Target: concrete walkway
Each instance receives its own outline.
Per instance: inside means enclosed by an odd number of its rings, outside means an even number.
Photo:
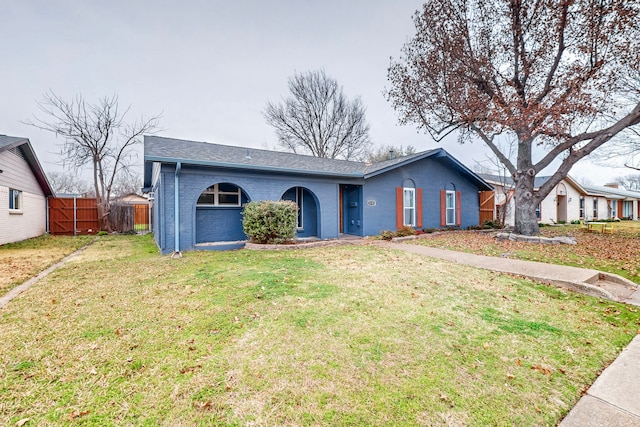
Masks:
[[[417,245],[400,243],[379,243],[383,246],[490,270],[523,276],[536,281],[547,283],[595,296],[640,306],[640,293],[635,284],[619,276],[595,270],[504,258],[483,256]],[[576,405],[559,425],[561,427],[640,427],[640,336],[638,334],[611,365],[607,367]]]

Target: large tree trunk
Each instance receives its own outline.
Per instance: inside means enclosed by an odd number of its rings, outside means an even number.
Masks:
[[[534,235],[539,233],[539,227],[535,212],[537,204],[539,203],[538,197],[534,193],[534,186],[535,172],[533,168],[523,171],[519,169],[514,177],[516,183],[515,190],[514,216],[515,224],[514,231],[516,234],[529,235]]]

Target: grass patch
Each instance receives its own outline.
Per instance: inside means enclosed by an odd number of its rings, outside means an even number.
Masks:
[[[634,308],[480,270],[371,246],[343,246],[294,251],[189,252],[181,259],[159,256],[150,236],[105,236],[79,256],[0,310],[0,425],[12,425],[25,418],[39,425],[556,425],[600,372],[636,334],[640,317]]]
[[[54,264],[92,240],[93,236],[77,236],[73,237],[44,235],[39,237],[0,246],[0,296],[37,274],[41,271]]]

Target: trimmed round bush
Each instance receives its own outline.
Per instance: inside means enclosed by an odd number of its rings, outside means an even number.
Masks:
[[[297,204],[291,201],[253,201],[245,204],[242,214],[243,219],[242,221],[244,233],[248,236],[251,242],[260,244],[281,243],[288,241],[294,238],[296,230],[297,220]]]

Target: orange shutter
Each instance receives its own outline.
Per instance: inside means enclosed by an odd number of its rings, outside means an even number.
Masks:
[[[618,204],[617,217],[620,218],[622,218],[623,213],[623,201],[619,199]]]
[[[441,189],[440,194],[440,223],[441,227],[445,227],[446,225],[446,191]]]
[[[455,196],[455,201],[456,221],[456,226],[461,226],[461,193],[460,191],[456,191]]]
[[[401,229],[404,223],[403,218],[403,187],[397,187],[396,190],[396,229]]]
[[[418,228],[422,228],[423,224],[422,212],[423,208],[422,204],[423,202],[422,192],[422,188],[417,188],[416,191],[416,225]]]

